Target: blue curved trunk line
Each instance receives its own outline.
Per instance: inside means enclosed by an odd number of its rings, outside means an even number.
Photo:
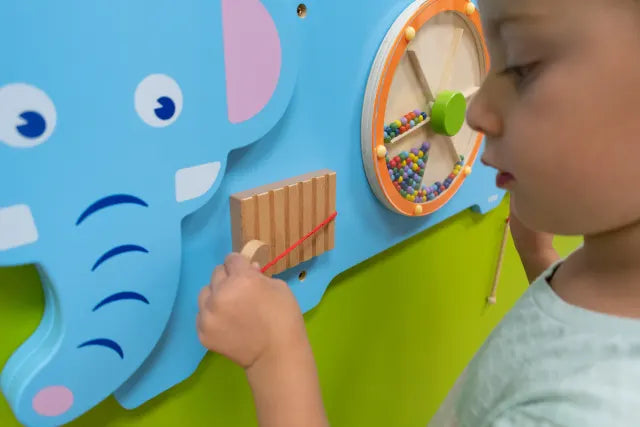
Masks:
[[[76,225],[79,225],[91,215],[101,210],[114,206],[122,204],[132,204],[144,207],[149,207],[146,202],[135,196],[124,194],[117,194],[102,198],[91,205],[82,213],[76,222]]]
[[[150,252],[147,249],[141,246],[132,244],[127,244],[115,247],[109,250],[102,255],[100,257],[94,264],[91,270],[94,271],[102,264],[110,259],[120,255],[132,252],[141,252],[147,254]]]
[[[122,360],[124,357],[124,352],[122,348],[118,343],[113,340],[106,338],[98,338],[87,341],[83,343],[78,346],[79,349],[86,347],[93,346],[98,346],[107,348],[112,350],[118,354]]]
[[[120,292],[111,295],[99,302],[93,309],[94,312],[106,305],[116,302],[121,301],[130,300],[139,301],[144,303],[148,305],[149,303],[146,297],[136,292]]]

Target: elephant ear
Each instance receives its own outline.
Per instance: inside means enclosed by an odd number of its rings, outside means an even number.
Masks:
[[[231,128],[229,134],[235,147],[246,145],[259,139],[277,124],[284,114],[293,94],[298,68],[298,32],[301,21],[295,10],[284,7],[282,0],[222,0],[222,22],[226,87],[227,120]]]

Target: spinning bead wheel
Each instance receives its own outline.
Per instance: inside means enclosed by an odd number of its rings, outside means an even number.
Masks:
[[[468,101],[479,88],[489,66],[489,59],[483,39],[479,15],[472,2],[465,0],[418,0],[409,6],[394,23],[383,41],[373,65],[365,95],[362,123],[362,153],[368,180],[376,196],[391,210],[409,216],[421,216],[434,212],[450,200],[470,173],[482,142],[482,135],[472,130],[465,122]]]

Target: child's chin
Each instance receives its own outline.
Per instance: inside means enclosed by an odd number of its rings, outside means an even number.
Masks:
[[[546,208],[538,202],[529,197],[525,197],[522,193],[516,190],[510,190],[511,209],[511,213],[517,217],[525,226],[531,229],[541,231],[546,230],[553,226],[553,219],[544,213],[552,211],[554,209]]]

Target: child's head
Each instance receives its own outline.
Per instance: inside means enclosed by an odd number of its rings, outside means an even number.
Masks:
[[[504,186],[510,191],[515,212],[522,221],[534,228],[559,234],[593,234],[622,227],[640,219],[640,142],[636,141],[640,136],[640,2],[632,0],[480,0],[480,9],[492,63],[490,74],[470,106],[468,116],[470,125],[486,134],[487,142],[483,160],[501,171],[510,173],[515,178]]]

